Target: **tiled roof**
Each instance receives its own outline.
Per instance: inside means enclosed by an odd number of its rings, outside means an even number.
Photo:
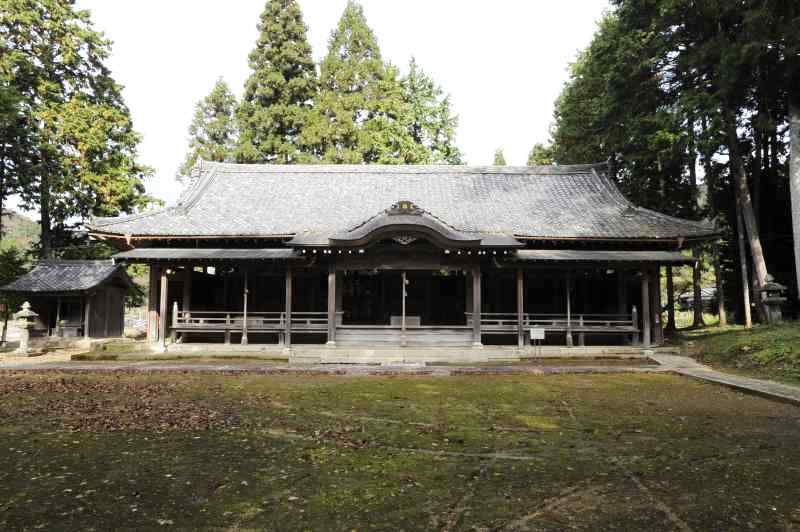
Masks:
[[[262,248],[246,249],[172,248],[148,248],[144,247],[122,252],[113,256],[114,260],[131,261],[148,260],[146,261],[171,260],[217,261],[222,260],[290,260],[295,259],[299,260],[303,258],[299,253],[291,249],[266,249]]]
[[[63,260],[61,261],[41,261],[29,272],[7,285],[0,288],[1,292],[28,293],[52,293],[83,292],[94,288],[102,284],[113,276],[119,274],[127,282],[128,278],[123,268],[107,260],[92,261],[88,260]]]
[[[546,239],[672,239],[709,237],[717,232],[710,223],[678,219],[631,205],[606,176],[604,166],[468,167],[463,166],[303,165],[247,165],[204,162],[177,205],[158,211],[118,218],[95,219],[90,226],[92,233],[139,237],[156,236],[293,237],[315,242],[352,229],[401,200],[409,201],[458,232]]]
[[[614,251],[592,250],[544,250],[540,249],[532,250],[517,250],[511,260],[537,262],[649,262],[663,264],[690,264],[697,262],[695,258],[677,252],[661,251]]]

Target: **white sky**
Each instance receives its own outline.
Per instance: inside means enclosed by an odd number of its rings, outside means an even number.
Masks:
[[[525,164],[531,145],[547,140],[554,101],[567,77],[567,66],[590,40],[600,17],[608,5],[608,0],[361,0],[369,25],[376,34],[384,57],[404,70],[411,55],[452,97],[453,108],[460,118],[457,140],[469,164],[491,164],[496,147],[503,147],[508,164]],[[186,154],[188,129],[195,103],[209,93],[217,77],[223,77],[239,97],[249,72],[247,57],[257,38],[256,24],[266,0],[77,0],[78,7],[90,10],[96,27],[115,43],[109,64],[116,80],[125,87],[124,93],[136,130],[142,134],[141,161],[155,168],[155,176],[146,186],[149,192],[171,204],[181,190],[173,177]],[[343,10],[347,0],[300,0],[316,60],[325,54],[329,36]]]

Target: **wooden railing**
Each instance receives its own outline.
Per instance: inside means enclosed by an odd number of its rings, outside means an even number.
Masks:
[[[637,317],[635,309],[632,314],[576,314],[568,316],[564,314],[535,314],[529,313],[523,314],[522,324],[524,328],[540,327],[549,330],[564,330],[569,329],[577,331],[581,329],[589,330],[604,329],[623,329],[628,330],[637,329]],[[481,313],[481,329],[488,332],[493,330],[506,331],[516,330],[518,323],[518,317],[516,313]],[[466,313],[468,324],[472,325],[472,313]]]
[[[585,335],[595,333],[619,333],[630,335],[633,343],[638,343],[639,330],[638,325],[638,313],[634,306],[632,314],[541,314],[527,313],[522,315],[522,334],[527,335],[531,328],[540,328],[548,332],[567,333],[567,345],[572,345],[572,333],[578,334],[579,345],[585,345]],[[517,313],[481,313],[481,334],[512,334],[519,331]],[[468,325],[472,325],[472,313],[466,313]]]
[[[286,312],[248,312],[245,319],[245,314],[241,312],[209,311],[180,311],[174,308],[171,328],[177,332],[236,332],[245,330],[245,324],[247,332],[278,332],[286,330]],[[328,312],[291,312],[291,331],[310,332],[327,332],[328,322]]]

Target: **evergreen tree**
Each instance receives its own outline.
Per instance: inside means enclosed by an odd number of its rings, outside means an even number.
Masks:
[[[495,152],[494,156],[493,165],[498,166],[504,166],[507,164],[504,155],[503,150],[502,148],[498,148]]]
[[[375,36],[368,26],[360,5],[351,0],[347,5],[337,27],[330,36],[328,52],[320,66],[320,93],[313,115],[313,121],[303,132],[302,139],[324,162],[357,164],[366,163],[395,164],[424,162],[430,158],[426,147],[414,141],[406,126],[413,122],[396,69],[383,61]]]
[[[188,176],[198,159],[221,162],[232,160],[237,133],[234,114],[236,106],[236,99],[225,82],[219,78],[210,94],[197,103],[195,113],[189,129],[189,150],[184,163],[180,169],[180,176]]]
[[[528,166],[547,165],[551,165],[554,163],[553,156],[553,150],[551,146],[540,143],[535,143],[528,156],[527,164]]]
[[[27,261],[22,251],[21,251],[13,245],[0,249],[0,287],[12,282],[27,272]],[[2,327],[2,333],[0,333],[0,347],[6,347],[6,341],[9,317],[15,313],[23,302],[21,295],[6,293],[0,293],[0,302],[2,310],[0,313],[0,318],[3,322]]]
[[[407,127],[411,136],[415,142],[425,147],[430,154],[427,162],[441,164],[463,164],[461,153],[455,142],[455,133],[458,123],[458,118],[452,112],[449,96],[445,95],[440,87],[417,64],[413,57],[409,64],[408,74],[401,79],[403,89],[404,99],[408,105],[410,122]]]
[[[51,257],[54,240],[72,229],[75,224],[92,215],[114,215],[144,207],[149,201],[144,190],[143,179],[151,171],[137,162],[137,148],[140,138],[134,130],[120,90],[105,63],[110,52],[110,43],[93,28],[88,12],[74,9],[73,2],[65,0],[0,0],[0,79],[6,79],[19,99],[18,112],[25,124],[19,143],[29,148],[13,163],[23,208],[39,210],[40,216],[42,257]]]
[[[307,162],[311,156],[300,143],[299,139],[309,119],[309,114],[317,89],[316,69],[300,7],[296,0],[268,0],[258,26],[261,35],[249,57],[252,73],[246,83],[243,99],[237,113],[240,135],[236,157],[240,162],[283,163]]]

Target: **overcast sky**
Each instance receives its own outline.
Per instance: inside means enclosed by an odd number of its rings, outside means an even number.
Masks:
[[[508,164],[525,164],[531,144],[547,140],[554,101],[567,77],[567,68],[579,49],[587,45],[604,10],[608,8],[608,0],[361,0],[369,25],[376,34],[384,57],[404,70],[411,55],[451,95],[454,108],[460,119],[457,140],[469,164],[491,164],[496,147],[503,147]],[[181,189],[173,178],[187,151],[187,131],[196,102],[210,92],[217,77],[223,77],[239,97],[248,72],[247,57],[257,38],[256,24],[266,0],[78,0],[77,7],[89,9],[96,27],[115,43],[109,64],[131,110],[135,128],[142,134],[141,160],[155,169],[155,177],[146,184],[149,192],[172,203]],[[316,60],[325,54],[328,38],[342,12],[347,0],[300,0]]]

